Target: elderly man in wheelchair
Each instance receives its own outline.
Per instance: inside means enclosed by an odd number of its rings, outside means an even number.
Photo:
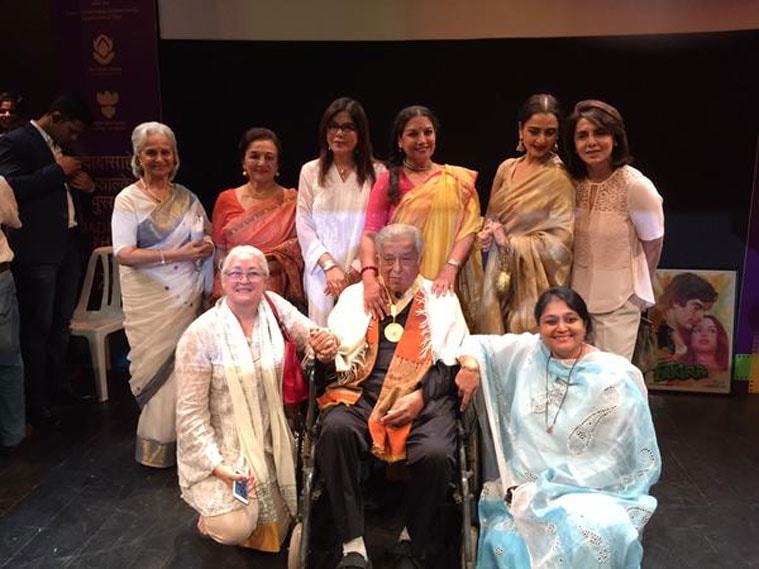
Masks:
[[[361,461],[371,455],[388,463],[405,462],[410,472],[404,503],[404,526],[393,549],[394,569],[427,567],[440,504],[445,501],[456,463],[456,411],[465,408],[477,386],[477,374],[459,373],[455,355],[468,330],[457,298],[452,292],[438,296],[432,292],[432,282],[419,274],[422,238],[418,228],[394,223],[384,228],[375,237],[380,280],[386,294],[387,315],[379,320],[365,309],[362,282],[344,290],[329,318],[329,326],[341,343],[334,361],[326,364],[324,388],[318,400],[322,415],[321,433],[316,448],[316,464],[322,475],[342,552],[339,569],[371,567],[364,542],[364,517],[361,484]]]

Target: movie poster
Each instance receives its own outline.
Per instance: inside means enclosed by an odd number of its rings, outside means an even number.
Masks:
[[[675,391],[729,393],[732,374],[732,356],[736,277],[735,271],[689,270],[658,269],[655,285],[656,306],[648,311],[656,331],[658,362],[654,370],[646,374],[646,382],[649,388]]]

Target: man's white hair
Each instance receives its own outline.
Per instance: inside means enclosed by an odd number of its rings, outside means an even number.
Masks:
[[[420,230],[415,226],[399,223],[387,225],[379,231],[375,237],[375,247],[378,254],[382,253],[386,242],[405,238],[409,238],[413,239],[417,256],[421,257],[423,245],[423,238]]]

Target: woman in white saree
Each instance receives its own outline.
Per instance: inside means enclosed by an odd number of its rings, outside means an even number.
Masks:
[[[112,221],[112,240],[114,253],[120,265],[120,276],[126,332],[130,347],[130,387],[141,409],[138,423],[135,459],[143,465],[160,468],[171,467],[176,460],[174,353],[179,337],[200,312],[204,290],[211,284],[213,243],[210,237],[210,224],[198,198],[186,188],[172,182],[179,164],[175,136],[169,127],[160,123],[150,122],[137,125],[132,134],[133,153],[132,168],[138,181],[122,190],[115,199]]]
[[[178,474],[183,499],[199,513],[198,531],[221,543],[241,545],[263,551],[278,552],[296,512],[295,446],[284,412],[282,377],[285,346],[278,319],[301,351],[310,345],[320,360],[329,361],[335,358],[338,343],[332,333],[319,328],[277,293],[265,293],[265,282],[269,271],[265,255],[253,246],[242,245],[232,249],[224,261],[221,272],[221,284],[224,295],[213,307],[190,325],[177,346],[177,410]],[[249,501],[245,504],[232,495],[234,481],[245,481]]]

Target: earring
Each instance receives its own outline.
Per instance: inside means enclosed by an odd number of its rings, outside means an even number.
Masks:
[[[243,168],[242,173],[243,177],[248,177],[248,174],[246,170],[244,169]]]
[[[522,137],[520,136],[518,144],[516,147],[516,151],[519,152],[524,152],[525,150]]]
[[[275,173],[275,177],[279,177],[280,173],[278,171]]]
[[[556,153],[557,153],[559,149],[558,142],[559,141],[556,141],[553,146],[552,149],[553,152]]]

